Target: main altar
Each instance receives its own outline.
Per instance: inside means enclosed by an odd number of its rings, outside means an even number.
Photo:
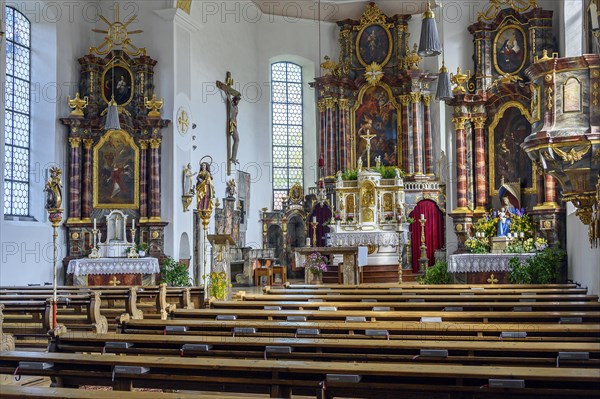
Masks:
[[[80,284],[138,284],[154,282],[154,277],[158,271],[158,258],[164,257],[164,230],[167,223],[161,219],[161,154],[162,130],[170,124],[170,120],[162,119],[160,111],[163,103],[155,89],[154,71],[157,61],[148,56],[145,49],[136,47],[116,12],[114,23],[104,19],[110,32],[119,27],[120,36],[107,33],[98,47],[94,47],[77,61],[80,67],[79,90],[73,99],[69,98],[68,103],[72,111],[69,116],[61,119],[68,133],[68,162],[66,188],[68,220],[64,223],[67,231],[67,253],[63,263],[68,275],[65,280]],[[137,254],[135,247],[143,243],[152,258],[128,259]]]

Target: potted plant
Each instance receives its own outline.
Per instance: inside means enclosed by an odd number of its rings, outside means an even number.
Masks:
[[[304,266],[307,271],[311,273],[313,283],[318,284],[322,283],[322,276],[323,272],[327,271],[327,258],[318,252],[314,252],[309,255],[304,262]]]
[[[137,246],[138,253],[140,257],[145,257],[149,247],[148,248],[148,244],[143,242],[140,242]]]
[[[172,287],[182,287],[191,286],[191,280],[189,276],[188,269],[187,265],[176,261],[172,257],[167,257],[163,262],[161,269],[161,277],[160,284],[166,284]]]

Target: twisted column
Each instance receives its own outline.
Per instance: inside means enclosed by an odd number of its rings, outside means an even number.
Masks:
[[[476,212],[484,212],[487,204],[487,187],[486,166],[485,151],[484,128],[486,118],[483,116],[478,116],[473,119],[475,130],[475,168],[476,190]]]
[[[409,128],[408,111],[408,107],[410,103],[410,96],[406,95],[400,96],[401,108],[401,144],[402,148],[401,161],[401,166],[402,170],[406,173],[410,173],[410,162],[409,155],[410,157],[409,146]]]
[[[421,93],[410,93],[410,97],[412,104],[412,116],[413,138],[413,168],[415,177],[419,176],[423,176],[423,153],[422,143],[420,135],[419,124],[419,110],[418,106],[420,102],[421,98]]]
[[[149,139],[151,149],[150,162],[150,168],[151,172],[150,179],[150,221],[160,221],[160,175],[159,154],[159,150],[161,143],[161,139],[157,138]]]
[[[140,140],[140,205],[140,221],[148,221],[148,170],[147,153],[149,142],[149,140]]]
[[[424,121],[423,125],[424,135],[425,157],[425,174],[429,177],[433,178],[435,176],[434,172],[433,159],[433,148],[431,128],[430,113],[430,104],[432,99],[432,95],[423,95],[422,99],[424,107]]]
[[[81,176],[80,171],[81,145],[82,139],[78,137],[69,137],[70,149],[70,167],[69,190],[69,219],[76,220],[81,220]]]
[[[466,211],[468,202],[467,193],[467,169],[466,167],[467,155],[465,122],[468,119],[464,117],[456,117],[452,120],[455,125],[456,137],[456,157],[457,179],[457,208],[461,211]]]
[[[84,142],[83,176],[82,209],[82,219],[91,219],[92,203],[92,153],[93,139],[86,139],[82,142]]]

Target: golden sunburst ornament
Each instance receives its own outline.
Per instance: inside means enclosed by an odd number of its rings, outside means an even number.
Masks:
[[[382,70],[382,66],[378,64],[374,62],[365,68],[365,73],[364,75],[366,79],[369,84],[374,85],[378,83],[383,77],[384,76],[384,72]]]
[[[131,16],[127,21],[123,22],[120,21],[120,10],[118,2],[115,2],[114,8],[115,10],[115,22],[111,23],[102,15],[98,17],[108,26],[108,30],[96,29],[92,29],[93,32],[105,34],[106,35],[102,44],[97,47],[90,48],[90,54],[104,55],[108,54],[114,47],[120,47],[124,52],[133,57],[146,55],[146,48],[139,48],[133,45],[129,36],[134,34],[138,34],[144,32],[140,30],[129,31],[128,28],[130,24],[137,20],[137,14]]]

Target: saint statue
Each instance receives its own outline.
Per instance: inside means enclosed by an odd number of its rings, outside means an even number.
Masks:
[[[44,190],[47,194],[46,203],[46,210],[55,210],[60,208],[62,204],[62,183],[60,177],[62,173],[61,169],[57,167],[50,168],[50,177],[45,186]]]
[[[359,172],[362,171],[363,161],[362,162],[362,157],[359,157],[358,162],[357,168]]]
[[[375,157],[376,164],[376,168],[379,169],[381,166],[381,157],[380,155]]]
[[[506,237],[510,231],[511,216],[516,214],[516,210],[510,202],[509,196],[504,196],[502,199],[504,205],[498,214],[499,218],[497,237]]]
[[[191,163],[189,163],[184,167],[183,174],[183,195],[193,195],[194,193],[194,189],[193,176],[197,173],[193,173]]]
[[[197,177],[196,187],[197,203],[197,211],[212,211],[213,204],[213,200],[215,196],[214,191],[214,187],[208,163],[202,162],[200,166],[200,170]]]

